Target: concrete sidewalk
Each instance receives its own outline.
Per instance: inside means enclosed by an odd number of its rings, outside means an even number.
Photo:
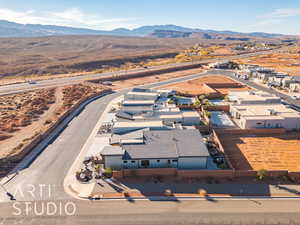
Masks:
[[[178,198],[200,198],[207,197],[244,198],[262,197],[267,198],[300,198],[300,185],[288,185],[256,183],[248,184],[228,183],[214,184],[210,184],[198,182],[189,183],[183,182],[182,183],[166,182],[157,183],[153,182],[122,182],[112,179],[100,179],[93,187],[93,189],[89,189],[90,195],[85,195],[83,199],[119,199],[138,198],[147,199],[155,197],[166,197],[165,192],[167,190],[171,190],[172,195],[167,197]],[[78,196],[83,196],[83,194],[79,194]],[[82,188],[82,192],[86,192]],[[202,195],[206,192],[205,196]]]

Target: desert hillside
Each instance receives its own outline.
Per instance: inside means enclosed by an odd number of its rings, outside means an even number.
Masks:
[[[181,38],[175,39],[144,38],[134,37],[95,36],[62,36],[58,37],[22,38],[0,38],[0,76],[15,75],[29,75],[33,74],[44,75],[50,73],[61,73],[78,72],[103,68],[107,66],[117,66],[123,62],[138,61],[151,56],[154,58],[161,57],[167,57],[174,56],[179,50],[202,41],[199,39],[185,39]]]

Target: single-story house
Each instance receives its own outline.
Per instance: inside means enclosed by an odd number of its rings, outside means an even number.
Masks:
[[[121,134],[137,130],[146,128],[150,128],[152,130],[159,130],[166,129],[166,128],[162,121],[156,120],[158,121],[141,121],[119,122],[115,122],[112,129],[112,133],[115,134]]]
[[[281,104],[258,104],[238,105],[232,104],[234,105],[230,105],[230,112],[232,117],[235,118],[238,124],[242,129],[261,128],[284,128],[288,130],[300,130],[300,113],[292,109],[285,105]]]
[[[195,129],[179,130],[181,129],[175,129],[171,130],[144,131],[143,136],[144,144],[124,144],[121,146],[108,146],[103,149],[101,153],[100,153],[104,161],[105,168],[119,169],[122,168],[133,168],[137,169],[142,168],[167,168],[190,169],[207,169],[207,160],[210,155],[199,131]]]

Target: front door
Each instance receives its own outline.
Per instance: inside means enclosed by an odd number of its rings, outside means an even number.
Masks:
[[[149,160],[141,160],[141,167],[146,168],[147,168],[151,165],[150,164]]]

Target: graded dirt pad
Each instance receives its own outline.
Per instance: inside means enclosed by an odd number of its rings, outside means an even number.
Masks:
[[[295,75],[300,76],[300,46],[296,47],[291,50],[281,53],[268,54],[237,60],[237,62],[241,63],[252,64],[256,64],[260,66],[272,68],[279,72],[285,72],[291,75]]]
[[[261,134],[232,134],[226,133],[219,136],[220,140],[231,163],[236,170],[258,170],[262,169],[271,170],[277,170],[300,171],[300,136],[299,132],[290,132],[292,133],[263,135]]]
[[[220,75],[213,75],[209,76],[205,76],[195,79],[178,83],[164,86],[164,88],[169,89],[175,90],[180,93],[191,95],[200,95],[204,94],[207,95],[219,93],[222,95],[226,95],[229,91],[234,90],[248,90],[249,88],[240,84],[233,80],[227,77]]]
[[[117,81],[113,82],[113,84],[112,89],[115,90],[121,89],[123,88],[134,87],[138,85],[149,84],[149,83],[158,82],[174,78],[186,76],[195,74],[203,72],[203,69],[201,68],[195,68],[197,69],[192,69],[181,71],[166,73],[158,75],[149,76],[136,78],[124,80]]]

